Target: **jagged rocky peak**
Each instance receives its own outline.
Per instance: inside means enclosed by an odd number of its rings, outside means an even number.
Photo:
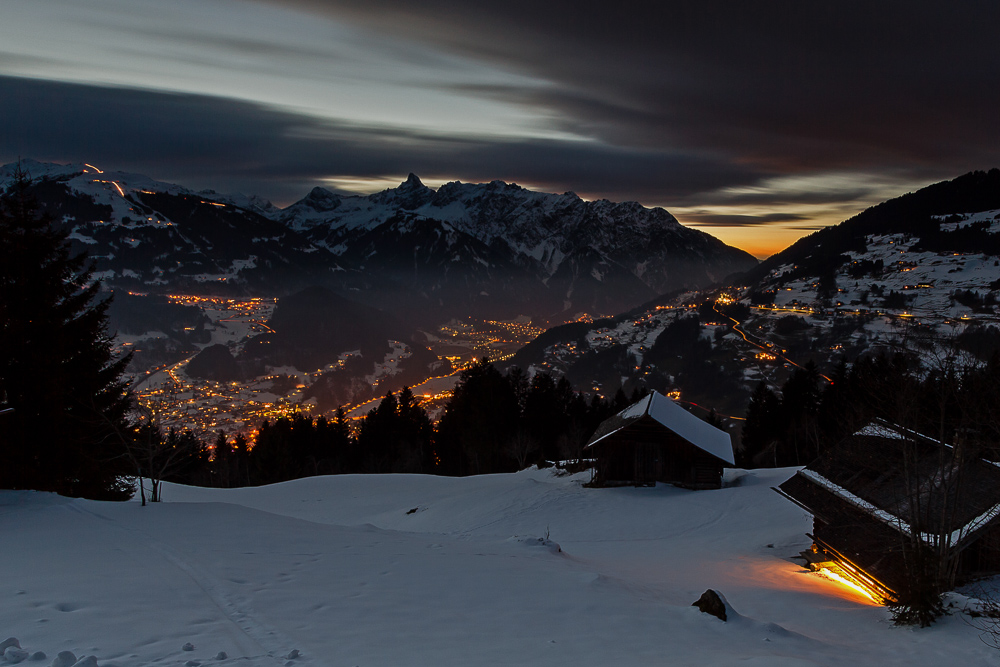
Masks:
[[[403,183],[396,190],[405,190],[422,189],[426,187],[417,175],[411,172]]]
[[[425,186],[416,174],[410,173],[407,178],[398,187],[385,190],[372,196],[373,201],[384,204],[396,206],[405,210],[411,210],[427,204],[435,195],[435,191]]]

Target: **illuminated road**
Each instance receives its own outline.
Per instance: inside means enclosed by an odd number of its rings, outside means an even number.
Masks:
[[[779,348],[765,341],[763,344],[755,342],[749,338],[745,331],[741,329],[742,323],[726,314],[718,310],[718,301],[713,302],[713,310],[719,315],[728,319],[733,323],[732,329],[741,335],[744,341],[768,354],[773,355],[777,358],[799,369],[804,369],[801,365],[785,356]],[[829,384],[833,384],[832,379],[822,373],[818,373],[820,377],[827,381]]]
[[[165,364],[156,368],[146,371],[144,376],[133,379],[131,386],[133,389],[137,388],[144,383],[152,379],[157,374],[172,366],[174,364]]]

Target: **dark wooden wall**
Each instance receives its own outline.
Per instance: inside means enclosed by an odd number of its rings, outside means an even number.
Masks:
[[[631,425],[595,444],[595,485],[631,484],[638,485],[652,485],[656,482],[672,483],[687,488],[698,489],[721,488],[722,464],[719,460],[683,439],[651,419],[643,419]]]

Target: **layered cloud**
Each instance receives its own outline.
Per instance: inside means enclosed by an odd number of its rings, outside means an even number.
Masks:
[[[30,156],[37,159],[101,163],[117,168],[150,172],[156,177],[206,187],[264,194],[282,203],[293,200],[321,181],[335,181],[337,177],[372,178],[416,172],[432,180],[489,180],[501,178],[552,191],[574,186],[582,196],[646,200],[686,196],[691,192],[744,182],[754,174],[729,163],[681,153],[616,147],[596,142],[534,138],[457,136],[384,126],[366,126],[225,98],[0,77],[0,107],[6,110],[5,123],[16,131],[4,135],[3,152],[10,156]]]
[[[317,183],[381,183],[414,171],[431,181],[504,179],[548,190],[666,205],[685,221],[717,230],[744,226],[760,236],[779,229],[795,231],[835,222],[873,203],[932,181],[1000,164],[1000,125],[993,119],[1000,102],[1000,51],[993,46],[1000,8],[996,3],[864,2],[633,2],[619,3],[537,2],[471,3],[460,0],[266,0],[179,0],[168,7],[144,0],[80,3],[52,0],[47,15],[35,1],[11,0],[0,35],[0,99],[12,131],[0,134],[0,159],[23,156],[64,161],[97,161],[197,186],[257,192],[285,203]],[[41,41],[33,33],[49,28],[53,34]]]

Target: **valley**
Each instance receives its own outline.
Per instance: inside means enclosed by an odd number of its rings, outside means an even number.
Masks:
[[[403,184],[369,196],[343,195],[319,188],[283,210],[255,197],[199,192],[129,173],[102,171],[92,165],[29,164],[39,177],[33,188],[45,212],[61,223],[74,252],[87,252],[105,289],[116,294],[108,316],[120,352],[133,353],[130,370],[139,401],[167,427],[190,428],[204,439],[221,430],[252,435],[262,421],[293,413],[333,416],[341,408],[349,420],[359,420],[388,392],[409,386],[434,419],[439,417],[463,367],[486,356],[503,371],[514,367],[564,378],[586,396],[610,397],[653,388],[728,426],[736,438],[752,392],[761,382],[775,389],[811,362],[827,384],[839,363],[866,353],[909,351],[929,359],[957,349],[974,363],[983,363],[1000,344],[997,292],[1000,288],[1000,203],[995,190],[999,172],[975,172],[872,207],[840,225],[816,232],[760,264],[700,232],[686,229],[663,209],[535,192],[501,181],[479,184],[449,183],[434,190],[411,174]]]
[[[516,351],[545,331],[524,318],[511,321],[464,319],[451,321],[430,332],[420,332],[421,344],[438,363],[433,368],[416,369],[402,377],[401,362],[411,357],[413,344],[391,341],[389,352],[372,364],[370,373],[364,376],[365,386],[356,392],[357,400],[324,411],[309,388],[319,380],[337,379],[349,361],[361,358],[360,350],[343,351],[335,362],[309,372],[292,366],[266,367],[261,374],[239,381],[220,381],[188,375],[188,366],[203,348],[220,344],[238,355],[251,337],[275,332],[267,323],[274,312],[277,298],[237,298],[175,294],[166,296],[169,303],[198,309],[205,319],[202,330],[207,334],[198,346],[188,346],[162,332],[151,331],[141,335],[117,334],[118,354],[132,352],[139,361],[132,366],[132,386],[142,407],[166,428],[188,429],[210,442],[220,430],[232,435],[240,431],[252,441],[261,422],[300,412],[313,417],[324,415],[331,419],[340,406],[350,421],[362,419],[387,391],[397,391],[408,384],[424,408],[434,415],[441,412],[462,369],[484,355],[498,363],[510,359]],[[148,353],[167,344],[173,347],[174,360],[144,369],[143,359],[161,359]],[[132,292],[132,299],[148,296]]]

